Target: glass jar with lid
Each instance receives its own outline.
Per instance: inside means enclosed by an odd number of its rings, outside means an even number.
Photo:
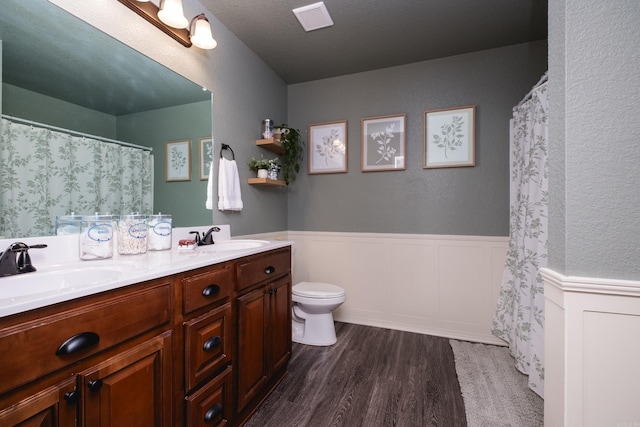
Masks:
[[[158,213],[157,215],[149,215],[147,221],[148,225],[147,238],[147,249],[151,251],[154,250],[164,250],[171,249],[172,237],[172,216],[167,214]]]
[[[84,260],[89,260],[111,258],[113,255],[113,234],[112,219],[111,215],[100,215],[96,213],[95,215],[86,216],[82,216],[81,222],[80,243],[80,258]]]
[[[133,214],[125,215],[121,215],[118,224],[118,254],[139,254],[146,253],[147,249],[147,216],[135,213]]]
[[[64,215],[56,216],[56,222],[55,227],[56,235],[73,235],[81,233],[81,224],[83,216],[81,215],[76,215],[74,211],[69,215]]]

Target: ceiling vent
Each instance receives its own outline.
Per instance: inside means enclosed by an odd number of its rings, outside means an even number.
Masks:
[[[332,19],[324,3],[322,2],[312,4],[294,9],[293,12],[305,31],[307,32],[331,26],[334,24]]]

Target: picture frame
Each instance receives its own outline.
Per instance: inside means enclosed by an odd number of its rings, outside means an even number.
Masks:
[[[211,166],[213,159],[213,141],[211,137],[199,138],[199,162],[200,180],[208,180]]]
[[[314,174],[341,173],[346,173],[348,168],[347,161],[347,120],[312,124],[308,125],[309,154],[308,157],[308,174]]]
[[[406,162],[405,158],[406,146],[406,114],[400,114],[398,115],[390,115],[367,118],[362,118],[361,147],[361,172],[379,171],[406,170]]]
[[[471,167],[475,165],[475,105],[424,111],[424,133],[423,168]]]
[[[168,182],[175,181],[191,181],[191,140],[180,140],[178,141],[174,141],[166,142],[165,161],[165,170],[166,176],[165,180]]]

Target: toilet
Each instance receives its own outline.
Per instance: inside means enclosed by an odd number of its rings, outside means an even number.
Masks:
[[[332,311],[346,301],[346,295],[344,289],[332,284],[317,282],[301,282],[292,287],[293,310],[292,317],[292,340],[298,343],[317,346],[328,346],[333,344],[337,341],[334,327]]]

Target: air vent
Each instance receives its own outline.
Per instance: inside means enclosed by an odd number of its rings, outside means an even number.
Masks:
[[[293,12],[305,31],[307,32],[331,26],[334,24],[332,19],[324,3],[322,2],[312,4],[294,9]]]

